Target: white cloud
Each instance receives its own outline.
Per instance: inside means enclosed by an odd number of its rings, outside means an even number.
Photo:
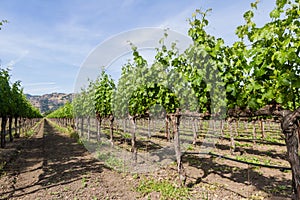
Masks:
[[[165,29],[168,28],[174,31],[180,32],[182,34],[187,35],[188,27],[189,29],[189,24],[188,20],[194,10],[194,7],[190,7],[180,12],[179,14],[177,13],[169,18],[158,24],[158,26]]]
[[[29,88],[24,88],[24,93],[34,95],[47,94],[55,92],[59,92],[59,91],[61,88],[57,86],[53,87],[42,87],[27,89]]]
[[[36,83],[28,83],[23,86],[30,87],[34,86],[33,87],[39,86],[50,85],[54,85],[57,83],[53,82],[40,82]]]
[[[21,55],[15,59],[13,60],[11,60],[7,63],[4,65],[6,66],[10,69],[13,69],[15,65],[16,64],[22,60],[29,52],[30,51],[27,50],[23,51]]]
[[[214,0],[193,0],[188,2],[182,1],[153,1],[125,0],[121,2],[117,0],[107,1],[92,0],[88,2],[83,2],[82,0],[66,1],[49,1],[41,3],[37,1],[23,2],[16,0],[2,2],[0,9],[0,18],[8,19],[11,22],[5,26],[0,32],[0,53],[2,61],[8,65],[15,66],[13,70],[18,78],[27,83],[41,83],[43,80],[46,83],[57,83],[49,86],[61,85],[62,89],[70,89],[76,75],[76,71],[92,49],[98,44],[113,33],[117,33],[139,27],[155,27],[168,28],[172,31],[176,31],[186,36],[189,26],[187,19],[190,18],[195,9],[201,7],[213,7],[213,11],[209,17],[210,24],[207,30],[212,34],[223,38],[227,41],[232,41],[234,37],[235,26],[240,24],[244,10],[249,8],[251,0],[244,1],[236,0],[229,0],[225,2]],[[119,57],[112,58],[109,56],[115,52],[112,48],[121,46],[121,44],[116,43],[106,49],[101,55],[104,59],[100,63],[95,61],[93,64],[98,66],[104,63],[112,62]],[[267,0],[262,0],[258,7],[259,9],[257,18],[260,23],[264,21],[264,16],[267,15],[268,6],[271,8],[274,3]],[[145,37],[142,35],[138,35],[133,42],[138,46]],[[122,44],[131,52],[130,46],[125,42],[129,39],[124,39]],[[157,42],[162,36],[156,38],[152,38],[152,43]],[[36,88],[33,92],[41,91],[44,89]],[[36,8],[42,8],[34,12],[29,12]],[[35,86],[25,85],[27,87],[33,87]],[[117,53],[119,49],[114,49]]]

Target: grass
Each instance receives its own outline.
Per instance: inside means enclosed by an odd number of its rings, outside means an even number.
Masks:
[[[165,180],[145,179],[140,181],[139,185],[137,186],[136,191],[140,193],[144,196],[151,194],[153,192],[158,192],[160,195],[160,199],[164,200],[165,199],[188,199],[189,195],[189,191],[188,188],[184,187],[178,187],[169,181]]]
[[[82,179],[82,186],[83,188],[87,187],[87,180],[84,176]]]
[[[107,166],[120,172],[125,170],[124,167],[124,162],[120,159],[114,156],[114,155],[109,152],[104,153],[98,152],[97,158],[100,160],[104,161]]]
[[[235,144],[235,146],[240,147],[252,147],[253,145],[254,144],[246,143],[241,143],[236,141]]]
[[[130,139],[131,138],[131,134],[127,133],[124,133],[123,136],[125,139]]]
[[[268,192],[272,194],[276,194],[287,195],[292,189],[290,185],[275,185],[271,186],[266,186],[264,189],[268,191]]]
[[[26,137],[32,137],[34,135],[35,131],[32,129],[29,130],[24,133],[25,138]]]
[[[40,127],[41,124],[43,120],[41,120],[38,122],[32,127],[28,130],[22,133],[24,134],[21,134],[25,137],[29,138],[30,137],[31,137],[38,131],[37,128]]]
[[[190,144],[187,146],[187,150],[190,151],[196,150],[195,149],[194,145]]]
[[[6,162],[4,161],[0,163],[0,178],[2,174],[3,176],[4,170],[4,166],[5,168]]]
[[[264,157],[255,157],[248,155],[250,156],[246,155],[248,156],[243,155],[245,156],[236,156],[237,161],[238,160],[247,162],[256,164],[269,165],[280,165],[280,163],[278,163],[272,162],[270,158]]]
[[[252,157],[240,156],[236,156],[237,161],[238,160],[247,162],[257,164],[262,164],[258,158],[256,157]]]
[[[268,136],[263,139],[263,140],[271,143],[280,144],[285,144],[284,139],[279,139],[272,137]]]
[[[49,123],[54,126],[54,128],[58,130],[60,132],[68,134],[70,137],[71,138],[75,139],[79,144],[82,144],[82,141],[81,143],[80,138],[77,132],[72,129],[71,127],[66,127],[68,128],[60,126],[57,124],[49,120],[48,121]]]
[[[247,131],[240,128],[238,129],[239,135],[234,135],[236,147],[246,147],[244,155],[234,157],[238,160],[245,161],[250,163],[270,165],[281,165],[278,160],[282,158],[276,155],[280,153],[285,153],[285,151],[281,152],[281,146],[277,149],[276,143],[284,143],[284,140],[279,137],[279,131],[265,132],[265,138],[261,138],[261,133],[259,127],[257,127],[256,140],[257,144],[253,145],[253,138],[252,131],[253,125],[249,123]],[[154,197],[150,195],[159,195],[159,199],[189,199],[193,189],[187,188],[180,188],[170,181],[166,180],[160,180],[153,178],[143,178],[133,173],[132,178],[137,182],[139,182],[135,190],[145,197],[145,199]],[[99,149],[97,156],[101,160],[109,167],[118,171],[124,172],[124,165],[125,161],[112,153],[100,151],[101,147]],[[127,132],[125,133],[119,129],[119,131],[115,131],[114,134],[116,140],[121,140],[120,145],[116,142],[116,146],[126,150],[128,144],[123,145],[123,140],[131,138],[131,134]],[[185,156],[184,160],[194,167],[201,168],[203,164],[200,159],[195,159],[194,156]],[[218,190],[218,187],[211,186],[201,193],[199,193],[199,199],[210,199],[211,190],[213,192]],[[241,169],[237,167],[225,166],[216,166],[214,171],[228,171],[233,173]],[[224,149],[227,153],[229,143],[226,139],[221,141],[220,149],[216,149],[217,153],[224,154]],[[207,123],[203,123],[203,127],[197,131],[198,141],[200,141],[200,135],[206,136],[208,125]],[[280,186],[269,188],[269,193],[279,193],[287,190],[286,186]],[[199,146],[190,144],[186,146],[186,150],[191,151],[197,151]],[[151,130],[152,136],[162,136],[164,133]],[[258,171],[259,175],[263,173],[260,167],[257,167],[249,165],[253,170]],[[109,137],[109,129],[102,128],[101,133]],[[191,137],[193,132],[184,127],[185,132],[181,130],[185,135],[190,134]],[[230,138],[229,130],[224,127],[224,136]],[[263,195],[253,195],[248,199],[260,199]],[[137,134],[137,140],[143,141],[144,135]],[[153,137],[152,142],[160,142],[159,138]],[[104,145],[110,145],[110,143],[101,144],[100,142],[99,146]],[[229,157],[233,157],[233,155],[226,155]],[[161,125],[156,124],[156,127]],[[232,133],[235,133],[234,128]],[[289,173],[291,171],[285,171]],[[144,134],[146,133],[143,129]]]

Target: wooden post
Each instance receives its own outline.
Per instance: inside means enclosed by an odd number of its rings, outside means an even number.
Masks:
[[[148,139],[152,138],[151,137],[151,130],[150,125],[151,127],[150,119],[150,115],[148,118]]]
[[[239,126],[239,121],[237,117],[234,121],[235,121],[235,135],[238,136],[239,136],[238,128]]]
[[[220,131],[221,137],[219,138],[223,138],[224,136],[224,132],[223,127],[224,129],[224,122],[222,118],[220,121]]]
[[[134,117],[130,117],[133,127],[133,129],[131,135],[132,135],[131,140],[131,147],[132,145],[131,151],[133,155],[133,159],[136,165],[137,161],[137,154],[136,139],[136,118]]]
[[[167,115],[165,118],[165,137],[166,137],[168,141],[170,141],[170,137],[169,124],[169,119]]]
[[[260,124],[262,136],[262,139],[266,138],[265,137],[264,122],[264,120],[262,119],[260,119]]]
[[[198,125],[195,124],[195,120],[194,118],[192,123],[193,137],[193,145],[196,145],[197,139],[197,133],[196,126]]]
[[[181,154],[180,145],[180,135],[179,130],[180,120],[180,116],[179,109],[177,109],[176,113],[170,115],[173,126],[174,138],[174,145],[176,157],[177,163],[177,168],[179,175],[181,183],[181,185],[185,185],[186,179],[186,174],[184,168],[182,164]]]
[[[90,138],[90,116],[88,116],[87,119],[87,139],[89,142]]]
[[[83,137],[84,131],[84,118],[82,115],[81,120],[81,127],[80,131],[81,137]]]
[[[112,114],[109,116],[110,124],[110,141],[112,144],[113,146],[113,140],[114,142],[113,135],[113,127],[114,117]]]
[[[100,117],[97,122],[97,141],[101,141],[101,124],[102,120]]]
[[[14,121],[14,129],[15,131],[14,136],[15,138],[19,138],[20,136],[18,132],[18,117],[15,116]]]
[[[5,142],[6,127],[7,118],[6,116],[2,116],[1,119],[1,148],[4,148],[5,146],[6,140]]]
[[[255,125],[256,121],[254,120],[252,121],[253,129],[253,144],[256,144],[256,129]]]
[[[13,117],[11,116],[9,116],[9,129],[8,129],[10,141],[11,143],[13,141],[12,128],[12,123]]]
[[[230,151],[232,155],[235,149],[235,144],[233,130],[232,125],[233,119],[229,118],[228,120],[228,124],[230,136]]]

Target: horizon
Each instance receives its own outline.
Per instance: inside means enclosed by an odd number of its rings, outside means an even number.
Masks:
[[[48,93],[37,95],[33,95],[29,93],[24,93],[24,95],[37,96],[49,95],[54,94],[60,94],[71,95],[72,94],[73,95],[75,93],[71,93],[57,92],[50,92],[52,93]]]

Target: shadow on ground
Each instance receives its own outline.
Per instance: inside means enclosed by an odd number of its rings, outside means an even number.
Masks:
[[[22,152],[19,153],[17,158],[7,165],[5,170],[12,180],[12,184],[9,189],[0,193],[0,197],[10,198],[13,197],[20,197],[59,185],[64,185],[80,179],[89,172],[96,172],[101,173],[104,167],[99,161],[91,157],[85,148],[77,143],[77,141],[61,134],[51,126],[47,120],[45,120],[41,131],[44,131],[44,135],[40,132],[34,137],[25,142],[24,146],[22,148]],[[28,184],[18,184],[16,180],[19,174],[24,174],[35,171],[38,177],[24,177],[32,180],[27,181]]]

